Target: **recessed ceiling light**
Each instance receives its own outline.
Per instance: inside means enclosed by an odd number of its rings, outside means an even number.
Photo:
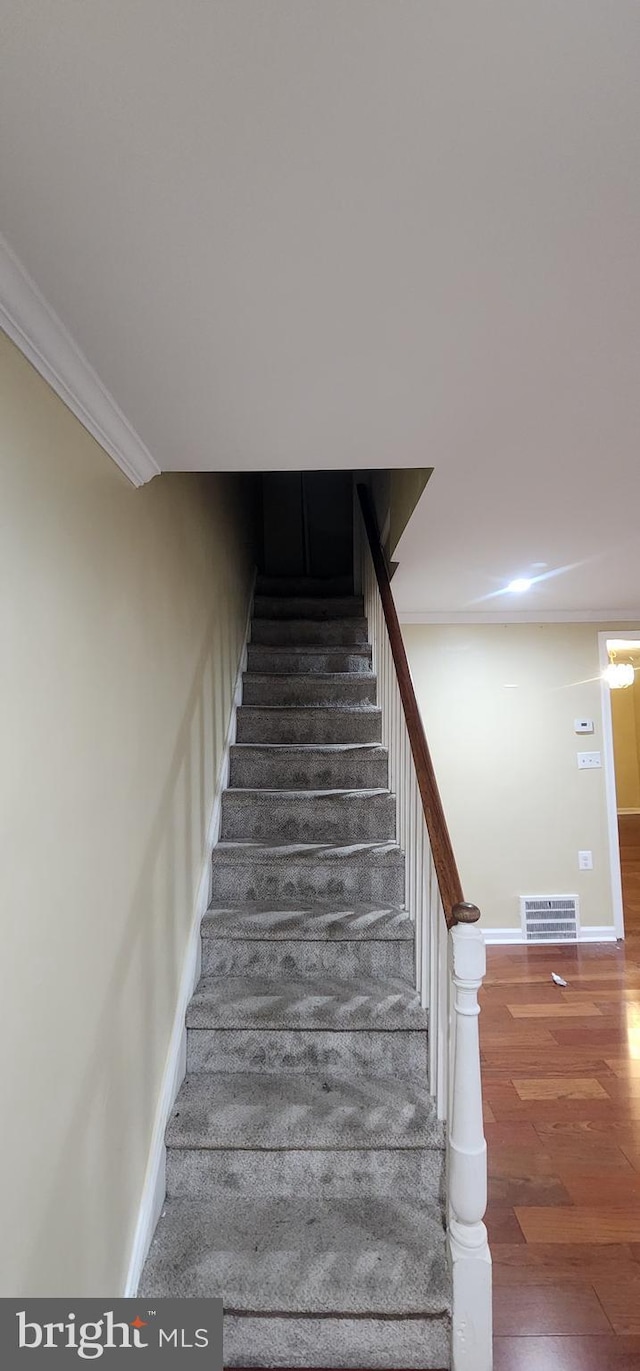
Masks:
[[[509,689],[515,689],[519,688],[517,683],[504,683],[504,688]]]
[[[508,583],[507,590],[512,593],[523,593],[527,591],[531,588],[532,582],[530,579],[522,578],[517,578]]]

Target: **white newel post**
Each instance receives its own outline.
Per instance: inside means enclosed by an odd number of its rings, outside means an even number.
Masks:
[[[450,930],[452,984],[451,1021],[452,1046],[449,1148],[449,1245],[453,1286],[453,1336],[452,1357],[453,1371],[492,1371],[492,1296],[491,1259],[483,1220],[487,1199],[487,1161],[483,1122],[478,1021],[478,994],[486,969],[486,959],[483,935],[476,924],[480,912],[473,906],[462,905],[453,910],[458,920]]]

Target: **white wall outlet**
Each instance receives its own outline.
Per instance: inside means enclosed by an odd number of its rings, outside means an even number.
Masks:
[[[593,869],[593,856],[591,850],[582,850],[578,852],[578,863],[579,869],[584,871]]]
[[[598,750],[593,752],[578,752],[577,757],[578,769],[589,769],[600,768],[602,764],[601,759],[601,754]]]
[[[594,721],[591,719],[574,719],[574,730],[576,734],[590,734],[594,733]]]

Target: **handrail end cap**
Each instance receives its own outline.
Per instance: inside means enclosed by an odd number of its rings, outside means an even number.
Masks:
[[[464,901],[454,904],[451,913],[453,924],[472,924],[478,922],[481,916],[479,908],[474,904]]]

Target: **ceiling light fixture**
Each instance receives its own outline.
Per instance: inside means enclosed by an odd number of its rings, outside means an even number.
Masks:
[[[508,583],[507,590],[512,593],[523,593],[529,590],[532,585],[532,580],[525,578],[517,578]]]
[[[624,689],[633,685],[635,678],[635,669],[631,661],[618,662],[616,649],[611,643],[607,643],[609,662],[603,672],[603,678],[611,689]]]
[[[611,661],[605,669],[603,674],[604,679],[611,689],[616,689],[627,688],[633,685],[635,677],[634,666],[630,663],[619,663],[615,661]]]

